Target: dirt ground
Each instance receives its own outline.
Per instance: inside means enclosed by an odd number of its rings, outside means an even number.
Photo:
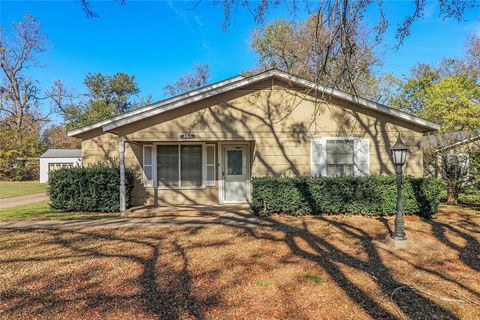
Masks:
[[[326,216],[304,217],[275,216],[261,219],[258,225],[210,223],[187,226],[112,228],[99,227],[46,229],[26,229],[6,228],[0,229],[0,319],[44,318],[53,319],[346,319],[480,319],[480,212],[456,206],[444,206],[432,221],[410,216],[406,220],[407,242],[397,245],[387,239],[393,225],[393,218],[372,218],[357,216]],[[240,221],[246,217],[239,215],[231,218]]]

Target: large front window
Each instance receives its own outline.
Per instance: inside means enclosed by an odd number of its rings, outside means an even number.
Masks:
[[[143,144],[143,159],[142,163],[144,178],[144,185],[150,187],[171,188],[194,188],[210,186],[215,186],[216,182],[216,165],[215,144],[199,143],[194,143],[164,144]]]
[[[203,166],[202,159],[202,145],[157,145],[157,176],[158,186],[177,187],[198,187],[202,186],[202,170]]]

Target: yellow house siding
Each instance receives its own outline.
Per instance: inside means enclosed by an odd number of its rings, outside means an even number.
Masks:
[[[121,127],[117,128],[115,134],[98,131],[84,137],[82,144],[84,164],[102,161],[109,157],[118,158],[117,134],[126,138],[126,166],[134,169],[138,176],[135,191],[136,204],[144,203],[159,204],[198,203],[209,204],[218,202],[218,187],[192,190],[155,190],[143,187],[141,181],[142,143],[157,142],[180,141],[180,135],[189,132],[196,136],[195,141],[227,141],[232,140],[251,141],[251,176],[277,175],[310,174],[310,143],[313,138],[332,137],[350,137],[370,140],[370,174],[385,174],[394,173],[389,148],[396,140],[399,132],[409,149],[405,173],[414,176],[422,176],[423,172],[422,129],[410,123],[336,99],[330,99],[327,103],[314,95],[290,88],[285,83],[272,81],[260,84],[255,87],[236,90],[222,94]],[[217,157],[219,153],[217,144]]]

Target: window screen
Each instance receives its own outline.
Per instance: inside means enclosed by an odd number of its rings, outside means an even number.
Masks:
[[[192,186],[202,186],[202,145],[181,145],[181,186],[191,187]]]
[[[179,145],[157,145],[157,178],[159,186],[167,186],[178,187],[180,179],[179,174]]]
[[[327,140],[326,145],[326,154],[327,176],[333,176],[354,175],[354,140]]]

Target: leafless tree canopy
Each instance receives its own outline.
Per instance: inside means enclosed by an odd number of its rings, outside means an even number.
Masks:
[[[164,88],[164,93],[169,96],[175,96],[201,87],[206,85],[209,77],[209,66],[206,64],[197,64],[194,72],[180,76],[176,82],[172,83],[167,83]]]
[[[19,138],[21,138],[21,133],[27,119],[31,122],[44,120],[39,114],[37,107],[39,91],[37,84],[25,74],[26,70],[36,65],[35,56],[36,54],[45,50],[46,43],[46,39],[40,31],[38,21],[30,15],[26,14],[23,21],[14,23],[12,30],[12,36],[9,40],[4,30],[0,29],[0,48],[1,60],[0,65],[2,73],[0,90],[1,96],[0,103],[0,115],[3,120],[10,128],[15,130]]]

